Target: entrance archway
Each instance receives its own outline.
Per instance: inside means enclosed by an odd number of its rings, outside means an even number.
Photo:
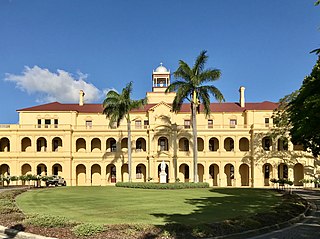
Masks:
[[[263,169],[264,181],[264,186],[270,186],[270,178],[271,178],[273,174],[272,170],[273,171],[272,167],[270,163],[267,163],[263,165]]]
[[[190,174],[189,170],[189,166],[186,164],[184,163],[180,165],[179,168],[179,178],[184,182],[189,182],[189,176],[190,178],[189,172]]]
[[[296,165],[295,163],[294,170],[294,185],[297,186],[303,186],[303,182],[300,181],[303,179],[304,179],[304,168],[302,164],[301,163],[297,163]]]
[[[219,184],[218,176],[219,174],[219,166],[216,164],[211,164],[209,168],[209,175],[211,176],[208,176],[212,179],[213,185],[214,186],[218,186]]]
[[[239,167],[239,171],[241,178],[241,186],[249,186],[249,166],[247,164],[243,164]]]
[[[198,182],[203,182],[204,174],[204,166],[201,164],[199,164],[197,165],[198,169],[197,167],[198,171]]]
[[[94,164],[93,166],[92,164],[91,171],[91,185],[94,186],[101,186],[101,169],[100,165],[96,164]]]
[[[86,185],[86,168],[83,164],[79,164],[78,166],[77,164],[76,171],[76,184],[77,186],[81,186]]]
[[[116,166],[113,164],[109,164],[106,169],[106,175],[108,184],[109,183],[116,183]]]
[[[225,164],[224,170],[224,174],[225,172],[227,182],[227,186],[233,186],[234,174],[234,166],[231,164],[227,164],[226,166]]]
[[[169,183],[169,171],[167,163],[166,166],[165,171],[167,175],[166,178],[166,182]],[[161,162],[158,166],[158,175],[159,181],[160,183],[160,178],[161,166]]]
[[[129,181],[128,165],[129,164],[123,164],[121,168],[122,182],[126,182]]]

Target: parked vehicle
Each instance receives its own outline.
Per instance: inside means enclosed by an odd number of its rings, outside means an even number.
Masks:
[[[46,181],[46,185],[47,187],[51,185],[57,186],[61,185],[59,186],[66,186],[66,182],[65,179],[60,176],[56,175],[55,175],[51,177],[49,177],[51,178]]]

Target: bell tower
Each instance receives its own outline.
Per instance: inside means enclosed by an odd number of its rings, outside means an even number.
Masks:
[[[152,89],[153,92],[165,92],[166,88],[170,85],[170,70],[166,70],[168,69],[162,65],[164,64],[160,63],[160,66],[157,67],[156,70],[153,70],[152,79],[153,82]]]
[[[165,92],[167,88],[170,84],[170,70],[169,70],[160,63],[160,67],[159,65],[152,73],[152,92],[147,92],[148,103],[152,104],[156,104],[162,102],[164,102],[170,104],[172,103],[176,93],[174,92],[165,93]]]

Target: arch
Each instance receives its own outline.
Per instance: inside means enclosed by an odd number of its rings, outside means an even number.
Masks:
[[[277,147],[278,151],[288,151],[288,139],[284,137],[280,138],[279,138],[277,143]]]
[[[10,152],[10,140],[6,137],[4,137],[0,139],[0,152]]]
[[[141,137],[142,138],[138,138],[136,141],[136,151],[146,151],[146,141],[145,139]]]
[[[219,148],[219,141],[216,137],[212,137],[211,139],[210,137],[209,144],[209,151],[217,151]]]
[[[249,151],[249,140],[247,138],[243,137],[239,140],[239,150],[242,151]]]
[[[158,140],[158,147],[159,151],[168,151],[168,139],[165,137],[160,137]]]
[[[212,179],[213,186],[218,186],[219,184],[218,176],[219,174],[219,166],[216,164],[211,164],[209,167],[209,178]]]
[[[80,164],[76,166],[76,184],[77,186],[81,186],[86,185],[86,169],[85,165],[81,164]]]
[[[294,185],[297,186],[303,186],[303,182],[300,181],[304,179],[304,168],[302,164],[300,163],[296,163],[298,164],[295,164],[293,169],[294,171]]]
[[[52,175],[57,175],[61,176],[62,174],[62,168],[61,164],[57,163],[53,165],[52,168]]]
[[[47,150],[47,140],[43,137],[39,137],[36,142],[37,142],[37,152],[46,152]]]
[[[117,143],[115,139],[113,138],[108,138],[106,142],[106,148],[107,152],[115,152],[117,149],[117,145],[116,145]]]
[[[116,183],[116,166],[113,164],[109,164],[108,166],[107,164],[106,172],[107,182],[110,183]]]
[[[227,186],[233,186],[234,174],[234,167],[233,165],[229,163],[230,164],[225,165],[224,170],[224,172],[226,176]]]
[[[4,164],[0,165],[0,175],[5,176],[5,177],[10,176],[10,168],[8,164]]]
[[[123,138],[121,141],[121,147],[122,151],[123,149],[127,150],[128,148],[128,138]]]
[[[241,179],[241,186],[249,186],[249,166],[246,164],[241,164],[239,168],[239,171]]]
[[[95,164],[91,166],[91,185],[94,186],[101,186],[101,169],[100,165],[96,164]]]
[[[31,139],[28,137],[24,137],[21,141],[21,151],[24,152],[28,152],[32,150],[31,147]]]
[[[137,165],[136,168],[136,179],[140,180],[144,182],[146,182],[146,166],[143,164],[141,163]]]
[[[272,144],[272,140],[269,136],[265,136],[262,140],[262,146],[265,151],[270,151],[271,149]]]
[[[270,178],[272,178],[273,172],[273,168],[271,164],[269,163],[265,163],[263,166],[262,171],[263,169],[264,182],[264,186],[270,186]]]
[[[287,164],[283,163],[282,163],[278,165],[278,178],[281,179],[288,179],[288,168]]]
[[[189,151],[189,140],[186,138],[184,137],[180,139],[179,142],[179,151]]]
[[[86,150],[86,143],[85,139],[82,138],[78,138],[76,141],[76,152],[85,152]]]
[[[91,140],[91,152],[101,152],[101,140],[99,138],[95,138]]]
[[[21,174],[23,175],[32,174],[32,169],[30,165],[31,164],[26,164],[28,163],[24,164],[23,164],[21,168]]]
[[[199,168],[197,168],[198,172],[198,182],[203,182],[204,176],[204,166],[202,164],[198,163],[197,167]]]
[[[166,165],[165,171],[167,175],[166,176],[166,182],[169,183],[169,168],[167,162]],[[160,181],[160,177],[161,167],[161,163],[159,163],[158,168],[158,173],[159,183]]]
[[[41,163],[37,165],[37,175],[39,175],[43,176],[47,175],[47,166],[45,164]]]
[[[62,146],[62,139],[59,137],[55,137],[54,139],[53,137],[52,144],[52,151],[54,152],[58,152]]]
[[[185,182],[189,182],[190,178],[190,174],[189,167],[187,164],[184,163],[180,165],[179,168],[179,179],[184,179],[181,181]]]
[[[204,141],[201,137],[197,137],[197,139],[198,151],[204,151]]]
[[[129,181],[128,165],[129,164],[123,164],[121,168],[122,183],[123,182]]]
[[[234,151],[234,141],[231,137],[227,137],[224,141],[224,149],[229,152],[232,151]]]

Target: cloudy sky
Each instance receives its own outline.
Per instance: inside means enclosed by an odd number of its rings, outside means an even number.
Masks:
[[[223,76],[215,83],[229,102],[239,101],[238,90],[241,85],[246,86],[246,100],[251,102],[274,101],[299,88],[304,77],[309,74],[316,60],[316,56],[308,53],[313,49],[320,46],[320,6],[314,7],[314,0],[239,0],[146,0],[130,1],[64,0],[48,1],[0,0],[0,98],[3,103],[0,112],[0,123],[18,123],[17,109],[55,101],[70,103],[78,102],[79,89],[85,90],[86,103],[100,103],[108,89],[120,90],[130,81],[134,82],[133,98],[143,98],[146,92],[151,90],[151,72],[162,62],[172,73],[177,67],[181,58],[191,65],[201,50],[207,50],[209,56],[208,67],[219,68]]]

